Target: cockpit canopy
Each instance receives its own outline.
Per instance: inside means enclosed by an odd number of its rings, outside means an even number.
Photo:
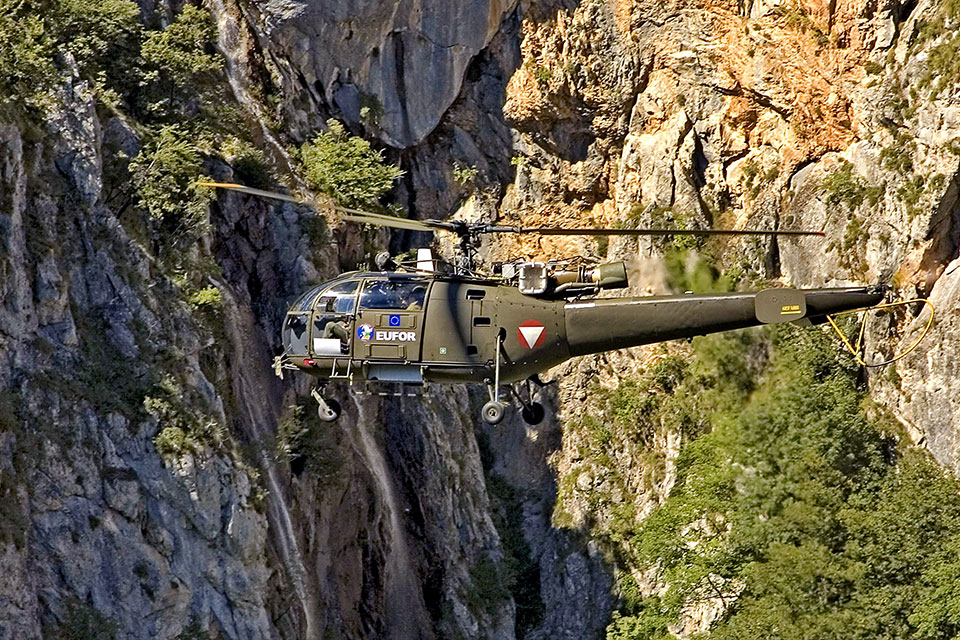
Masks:
[[[355,277],[322,284],[312,288],[297,299],[290,308],[284,322],[282,336],[285,351],[292,355],[302,355],[308,353],[311,318],[324,325],[334,320],[352,322],[357,310],[358,296],[361,309],[394,310],[419,310],[423,309],[430,280],[422,277],[394,277]]]
[[[331,284],[325,283],[310,289],[294,302],[288,313],[307,313],[314,310],[318,303],[321,302],[320,310],[325,310],[332,303],[330,310],[340,313],[351,313],[354,309],[356,298],[356,290],[360,281],[352,279]]]

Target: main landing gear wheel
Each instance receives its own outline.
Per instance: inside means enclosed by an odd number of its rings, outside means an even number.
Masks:
[[[521,412],[521,416],[526,423],[530,425],[536,425],[542,422],[545,416],[545,410],[542,404],[538,402],[535,402],[523,407]]]
[[[504,419],[506,406],[502,403],[494,400],[491,400],[483,405],[481,412],[482,417],[485,422],[491,425],[499,424]]]
[[[335,400],[326,398],[324,404],[318,406],[318,416],[321,421],[328,422],[333,422],[337,420],[341,413],[341,405]]]
[[[341,405],[336,400],[332,399],[324,398],[319,391],[315,389],[311,394],[318,404],[318,416],[321,421],[326,422],[332,422],[338,419],[341,414]]]

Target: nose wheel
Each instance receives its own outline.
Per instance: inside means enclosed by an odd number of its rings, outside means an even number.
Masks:
[[[337,420],[341,414],[341,405],[335,400],[331,398],[324,398],[320,389],[314,389],[311,394],[318,404],[318,416],[321,421],[326,422],[333,422]]]

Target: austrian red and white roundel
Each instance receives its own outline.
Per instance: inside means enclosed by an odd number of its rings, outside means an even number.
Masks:
[[[541,322],[534,320],[528,320],[523,322],[518,326],[517,337],[520,344],[530,349],[533,349],[542,346],[545,341],[545,327]]]

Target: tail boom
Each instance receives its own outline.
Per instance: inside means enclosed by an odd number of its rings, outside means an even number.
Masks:
[[[565,307],[566,332],[571,357],[604,351],[749,327],[774,322],[794,321],[807,318],[815,322],[830,314],[877,305],[884,297],[883,287],[851,287],[797,290],[789,289],[769,289],[759,292],[697,295],[639,297],[584,300],[567,303]]]

